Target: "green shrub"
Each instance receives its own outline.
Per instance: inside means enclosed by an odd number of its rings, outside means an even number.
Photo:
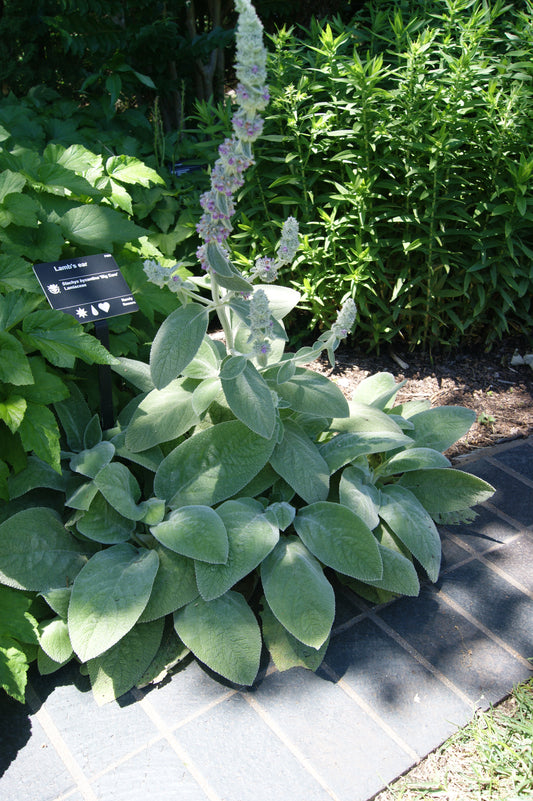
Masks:
[[[76,359],[89,364],[110,362],[110,354],[73,318],[49,308],[32,270],[32,264],[101,252],[113,252],[137,300],[142,313],[110,320],[112,350],[115,355],[145,356],[158,324],[176,306],[173,296],[148,284],[143,269],[144,258],[155,257],[172,266],[175,247],[190,235],[185,204],[181,206],[158,173],[134,156],[95,153],[82,144],[64,144],[54,135],[61,130],[64,137],[76,138],[74,121],[64,127],[59,112],[68,117],[69,103],[66,109],[46,102],[47,93],[35,91],[28,100],[5,99],[0,105],[0,312],[2,360],[0,367],[0,497],[6,499],[8,470],[19,471],[25,464],[26,453],[32,452],[60,471],[59,428],[49,405],[68,396],[67,380],[71,379]],[[77,362],[77,377],[88,389],[95,383]]]
[[[254,179],[242,190],[240,232],[235,247],[244,265],[249,254],[271,246],[276,227],[264,230],[263,216],[278,224],[288,212],[300,220],[304,238],[300,259],[284,276],[301,294],[308,332],[329,321],[342,299],[354,297],[361,312],[357,344],[378,348],[387,343],[427,347],[481,341],[488,346],[507,332],[527,334],[533,321],[531,267],[533,253],[532,138],[533,103],[531,53],[533,30],[531,4],[473,3],[462,0],[437,0],[415,5],[403,2],[368,3],[349,26],[314,24],[303,38],[284,28],[272,38],[270,67],[272,100],[264,136],[257,149]]]

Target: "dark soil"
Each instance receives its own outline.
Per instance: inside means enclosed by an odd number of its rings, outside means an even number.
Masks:
[[[336,364],[333,370],[325,357],[309,366],[333,379],[349,400],[355,387],[365,378],[377,372],[390,372],[398,382],[407,379],[407,383],[398,393],[397,402],[426,398],[435,406],[456,405],[468,407],[476,411],[476,420],[469,432],[448,451],[447,455],[452,458],[485,447],[533,434],[533,369],[526,364],[513,366],[511,361],[516,351],[522,356],[533,350],[533,346],[508,339],[486,354],[481,350],[466,350],[431,356],[417,352],[395,353],[391,351],[383,355],[361,354],[349,346],[336,352]]]

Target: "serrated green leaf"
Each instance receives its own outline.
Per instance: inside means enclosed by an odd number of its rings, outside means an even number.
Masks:
[[[2,688],[12,697],[21,703],[25,703],[25,690],[27,683],[27,674],[29,667],[28,659],[24,650],[13,640],[6,639],[5,646],[0,639],[0,688]]]
[[[53,373],[47,370],[46,363],[40,356],[31,356],[29,360],[34,381],[24,388],[24,395],[27,400],[38,404],[49,405],[67,398],[69,394],[69,390],[66,384],[57,373]]]
[[[36,298],[40,291],[40,287],[29,263],[24,259],[13,254],[0,254],[0,291],[7,293],[18,290],[25,290],[26,292],[33,293]]]
[[[23,331],[20,338],[29,349],[38,349],[51,364],[60,367],[72,368],[77,357],[88,363],[111,364],[114,359],[95,337],[85,333],[79,323],[71,316],[55,310],[44,310],[35,312],[26,317],[23,324]]]
[[[0,582],[16,588],[43,592],[53,587],[63,587],[68,586],[86,563],[83,547],[65,529],[54,513],[49,508],[36,507],[19,511],[0,525]]]
[[[61,230],[66,240],[82,246],[102,250],[109,250],[110,242],[122,244],[137,239],[146,232],[125,217],[125,215],[111,208],[102,205],[88,204],[69,209],[60,219]]]
[[[134,184],[148,187],[153,184],[165,184],[163,178],[154,170],[135,157],[123,155],[109,157],[105,165],[106,172],[115,180],[130,184]]]
[[[302,643],[286,630],[273,614],[265,600],[261,614],[263,638],[277,668],[281,672],[296,667],[303,667],[313,671],[317,670],[324,658],[329,642],[328,637],[320,648],[316,649]]]
[[[21,192],[26,183],[26,178],[21,173],[17,173],[10,170],[4,170],[0,175],[0,202],[1,204],[8,195]]]
[[[150,392],[142,399],[133,415],[127,428],[125,442],[126,447],[133,452],[138,452],[146,450],[158,444],[176,439],[187,431],[199,421],[192,402],[194,387],[184,385],[184,379],[175,379],[162,389],[155,389]]]
[[[12,224],[7,229],[0,229],[0,240],[4,244],[3,250],[18,257],[22,254],[26,258],[33,263],[57,261],[60,257],[65,243],[63,234],[59,226],[52,222],[40,222],[38,226],[29,228]]]
[[[0,296],[0,330],[7,331],[22,321],[41,304],[42,300],[38,297],[19,290],[17,290],[4,297]]]
[[[276,471],[308,504],[327,498],[329,490],[329,470],[327,464],[321,456],[318,448],[299,426],[291,420],[285,420],[283,426],[283,439],[274,449],[269,462]]]
[[[196,355],[201,345],[207,330],[208,320],[208,313],[204,307],[196,303],[191,303],[179,308],[168,316],[157,332],[151,347],[150,360],[151,377],[157,389],[161,389],[178,377]]]
[[[261,577],[266,599],[270,608],[277,619],[289,633],[302,643],[315,649],[319,649],[329,637],[335,614],[335,599],[333,589],[324,575],[321,565],[296,536],[291,535],[280,539],[277,545],[261,565]]]
[[[178,636],[197,658],[217,673],[234,683],[247,686],[252,684],[258,672],[261,652],[261,634],[255,616],[241,594],[229,590],[225,595],[208,602],[199,598],[174,613],[174,624]]]
[[[43,160],[47,162],[55,163],[59,164],[71,172],[82,173],[91,168],[97,167],[102,161],[101,156],[96,155],[80,144],[74,144],[67,148],[60,144],[50,142],[43,151]]]
[[[486,501],[494,494],[494,488],[489,484],[478,477],[462,471],[451,468],[436,468],[405,473],[399,480],[398,484],[412,492],[431,516],[452,512],[466,510],[471,507]]]
[[[70,639],[75,652],[83,663],[102,654],[114,645],[132,629],[148,603],[158,566],[158,557],[155,551],[139,550],[128,544],[118,544],[94,554],[87,564],[77,576],[73,585],[68,614],[68,626]]]
[[[21,438],[22,444],[27,452],[33,451],[35,455],[51,465],[58,473],[61,471],[60,460],[59,429],[53,413],[44,405],[29,402],[22,420],[17,430]]]
[[[144,622],[159,618],[171,613],[191,602],[199,596],[196,580],[193,560],[175,553],[160,545],[156,545],[155,550],[159,558],[159,564],[149,600],[138,622]]]
[[[223,521],[219,513],[208,506],[195,505],[181,507],[170,514],[169,518],[150,529],[153,536],[163,545],[173,551],[189,558],[216,564],[226,562],[228,557],[228,534]]]
[[[172,508],[187,505],[204,505],[211,506],[224,500],[241,490],[266,465],[275,443],[254,433],[240,421],[232,420],[220,423],[196,434],[175,448],[161,463],[156,473],[154,487],[157,496],[165,499]]]
[[[41,208],[37,200],[30,196],[26,195],[11,195],[4,200],[0,210],[0,227],[7,228],[10,224],[14,224],[30,228],[37,227],[39,222],[39,215]]]
[[[294,527],[306,547],[324,564],[342,573],[364,581],[381,579],[382,575],[382,564],[377,543],[371,531],[361,518],[350,509],[342,505],[330,502],[317,502],[301,509],[295,517]]]
[[[81,175],[77,174],[71,170],[58,163],[44,162],[39,167],[37,174],[37,187],[40,191],[44,190],[55,195],[70,197],[72,195],[80,197],[86,196],[91,197],[99,197],[100,193]]]
[[[436,581],[440,569],[441,553],[441,546],[440,537],[435,525],[429,514],[412,492],[398,485],[387,485],[381,489],[379,514],[399,540],[404,544],[424,568],[432,581]]]
[[[5,639],[9,638],[24,643],[37,644],[39,640],[36,620],[30,612],[33,600],[24,593],[11,587],[0,585],[0,644],[6,645]]]
[[[27,402],[25,398],[17,395],[11,395],[4,400],[6,401],[0,401],[0,419],[4,421],[13,434],[18,430],[26,412]]]
[[[279,539],[279,531],[267,518],[260,503],[247,500],[229,500],[217,508],[217,513],[223,521],[227,534],[229,548],[226,561],[222,564],[208,564],[207,560],[202,562],[197,561],[195,566],[197,585],[202,597],[208,601],[221,596],[256,568],[274,547]]]
[[[138,624],[117,643],[104,653],[88,661],[89,674],[94,698],[99,706],[111,702],[130,690],[139,682],[155,656],[159,648],[163,631],[164,621],[161,619],[142,624]]]

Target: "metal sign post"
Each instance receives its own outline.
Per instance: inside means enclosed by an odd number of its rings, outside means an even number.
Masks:
[[[33,265],[34,272],[51,307],[73,316],[82,323],[94,322],[96,335],[103,346],[109,349],[109,318],[137,311],[138,306],[116,262],[111,254],[99,254],[54,262]],[[112,397],[112,374],[110,365],[98,365],[102,427],[105,430],[114,426],[114,417]]]

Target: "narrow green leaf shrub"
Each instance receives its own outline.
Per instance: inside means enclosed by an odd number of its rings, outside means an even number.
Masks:
[[[376,349],[387,343],[431,347],[481,341],[488,346],[507,333],[528,333],[533,323],[531,269],[533,253],[533,158],[532,29],[530,5],[436,0],[411,5],[392,1],[366,4],[348,27],[333,19],[330,24],[314,24],[304,34],[283,28],[271,38],[269,69],[272,98],[263,138],[257,148],[253,178],[240,192],[242,214],[234,245],[239,262],[246,267],[257,252],[273,246],[277,225],[290,213],[299,219],[304,237],[298,258],[281,275],[300,292],[306,315],[299,316],[293,334],[332,322],[334,309],[348,296],[355,299],[361,312],[357,342]],[[265,230],[264,216],[275,224]]]
[[[438,448],[444,448],[467,431],[476,413],[456,406],[430,410],[429,403],[394,404],[399,386],[387,372],[365,380],[349,403],[336,385],[306,367],[325,350],[333,363],[335,349],[354,326],[356,309],[350,300],[313,346],[286,353],[284,319],[300,299],[296,291],[271,284],[282,265],[292,262],[299,247],[297,222],[287,218],[275,256],[259,256],[248,274],[236,269],[224,244],[230,232],[234,195],[243,183],[268,99],[262,29],[249,0],[238,0],[237,71],[239,82],[232,134],[221,146],[211,174],[211,189],[201,197],[199,257],[211,297],[201,297],[194,282],[148,259],[146,274],[158,284],[172,286],[182,305],[165,320],[154,340],[148,364],[124,357],[112,366],[140,392],[120,413],[116,427],[103,432],[77,389],[54,405],[63,430],[61,477],[37,457],[8,482],[10,501],[4,505],[0,527],[0,583],[13,589],[39,591],[51,610],[40,628],[37,668],[48,674],[73,658],[86,666],[98,703],[105,703],[134,686],[157,680],[191,653],[212,670],[236,684],[251,685],[257,676],[263,643],[281,671],[299,664],[315,670],[323,659],[335,618],[334,583],[341,581],[368,598],[380,601],[419,591],[419,574],[435,581],[440,567],[440,542],[435,522],[466,518],[471,507],[491,497],[494,488],[478,478],[453,469]],[[207,317],[216,313],[224,331],[224,343],[206,334]],[[20,500],[32,497],[31,506],[21,509]],[[47,487],[47,500],[32,495]]]

